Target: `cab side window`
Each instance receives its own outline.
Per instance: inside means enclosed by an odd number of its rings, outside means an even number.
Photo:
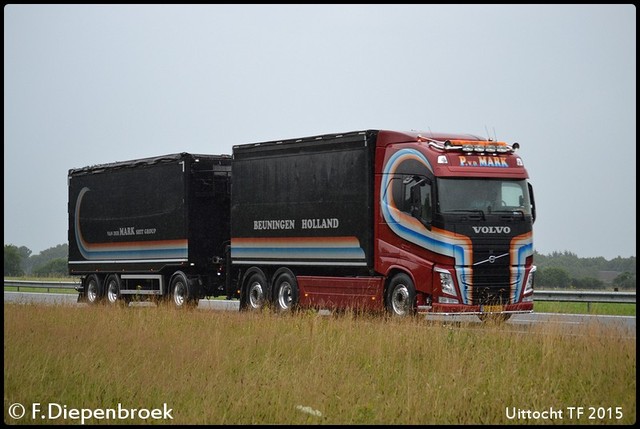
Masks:
[[[431,181],[424,176],[410,175],[405,175],[402,181],[396,181],[397,186],[402,185],[402,207],[397,207],[402,211],[419,220],[426,225],[430,225],[432,218],[432,190]]]

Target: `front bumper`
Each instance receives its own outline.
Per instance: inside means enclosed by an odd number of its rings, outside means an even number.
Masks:
[[[451,315],[458,314],[480,315],[487,314],[508,314],[529,313],[533,312],[533,302],[523,302],[523,303],[500,305],[473,305],[451,304],[434,303],[430,306],[421,306],[417,309],[419,313],[434,313]]]

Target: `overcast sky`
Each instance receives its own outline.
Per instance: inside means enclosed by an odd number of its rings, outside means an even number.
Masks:
[[[4,243],[28,247],[34,254],[67,242],[67,173],[70,168],[180,152],[230,155],[233,145],[366,129],[417,130],[470,133],[521,145],[520,152],[535,190],[538,218],[534,226],[534,248],[543,255],[565,250],[583,257],[636,257],[636,9],[632,4],[620,5],[209,5],[10,5],[4,7]]]

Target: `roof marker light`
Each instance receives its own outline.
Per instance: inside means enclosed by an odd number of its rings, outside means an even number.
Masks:
[[[509,145],[505,142],[489,140],[476,140],[450,139],[445,141],[441,141],[420,135],[418,135],[417,142],[423,142],[427,141],[430,146],[442,151],[462,150],[468,154],[474,153],[503,153],[514,152],[521,146],[517,143],[513,143],[513,145]]]

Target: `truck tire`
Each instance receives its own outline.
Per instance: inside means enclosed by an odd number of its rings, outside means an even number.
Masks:
[[[102,300],[104,296],[103,289],[103,284],[101,279],[97,274],[93,274],[88,276],[85,282],[85,286],[84,291],[87,304],[94,305],[98,303]]]
[[[414,284],[410,277],[407,274],[401,273],[394,276],[390,281],[386,296],[386,308],[388,313],[395,317],[403,317],[412,316],[417,313],[416,300],[416,293]]]
[[[193,307],[197,305],[194,287],[189,281],[186,275],[182,272],[177,272],[172,277],[170,283],[170,291],[171,301],[175,308],[180,308]]]
[[[246,284],[245,294],[241,302],[241,309],[246,310],[259,310],[263,308],[268,301],[266,296],[267,284],[265,276],[260,272],[256,272],[251,274]]]
[[[106,302],[111,305],[114,305],[121,301],[120,288],[121,290],[120,280],[117,274],[112,274],[107,277],[105,284],[106,286]]]
[[[295,310],[299,301],[299,290],[295,276],[288,270],[278,275],[274,283],[275,297],[275,309],[279,312],[291,312]]]

